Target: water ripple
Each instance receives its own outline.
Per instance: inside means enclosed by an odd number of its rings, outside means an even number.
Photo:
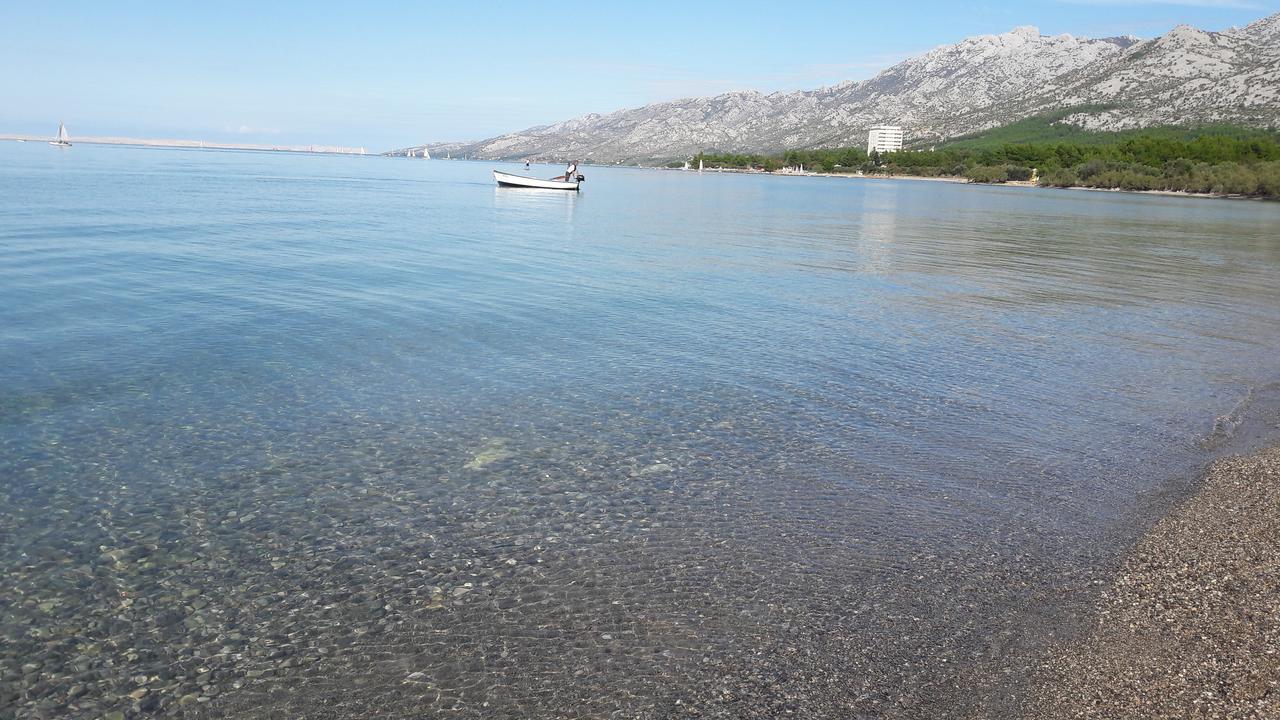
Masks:
[[[1185,481],[1207,459],[1272,433],[1280,338],[1280,209],[1274,205],[950,185],[595,169],[581,195],[498,191],[483,164],[78,147],[70,154],[17,145],[0,149],[0,701],[27,717],[97,717],[111,710],[242,716],[674,717],[776,717],[801,707],[812,716],[936,717],[994,708],[1019,691],[1017,672],[990,686],[978,682],[983,667],[1012,667],[1065,622],[1158,491]]]

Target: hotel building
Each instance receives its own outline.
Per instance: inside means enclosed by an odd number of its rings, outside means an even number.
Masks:
[[[870,128],[867,147],[868,154],[874,151],[881,153],[898,151],[902,149],[904,136],[903,129],[898,126],[881,125]]]

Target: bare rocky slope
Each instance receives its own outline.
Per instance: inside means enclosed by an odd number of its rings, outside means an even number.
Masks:
[[[490,159],[581,159],[597,162],[653,162],[687,157],[701,151],[774,152],[784,149],[862,144],[869,126],[885,123],[905,126],[909,142],[929,143],[979,131],[1043,112],[1082,108],[1063,120],[1089,129],[1110,130],[1165,124],[1231,122],[1268,128],[1280,122],[1280,17],[1279,13],[1242,28],[1213,33],[1183,25],[1146,42],[1130,37],[1096,39],[1041,35],[1035,27],[1020,27],[1004,34],[973,37],[905,61],[868,80],[791,93],[732,92],[712,97],[683,99],[600,115],[594,114],[476,142],[428,145],[432,152]]]

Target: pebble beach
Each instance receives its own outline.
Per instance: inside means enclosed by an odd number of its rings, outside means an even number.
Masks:
[[[1158,522],[1135,547],[1099,603],[1095,622],[1083,638],[1060,646],[1044,669],[1028,718],[1280,718],[1280,446],[1253,455],[1220,460],[1207,473],[1201,489]]]

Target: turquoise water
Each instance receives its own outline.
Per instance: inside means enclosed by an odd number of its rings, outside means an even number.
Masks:
[[[97,717],[106,712],[232,716],[680,717],[871,716],[940,717],[978,707],[1006,715],[1023,667],[1047,633],[1066,626],[1158,498],[1175,497],[1207,460],[1253,441],[1241,431],[1280,381],[1280,205],[934,183],[767,177],[591,168],[580,195],[495,188],[490,164],[80,146],[64,151],[28,143],[0,150],[0,717]],[[1013,679],[983,680],[996,667]]]

